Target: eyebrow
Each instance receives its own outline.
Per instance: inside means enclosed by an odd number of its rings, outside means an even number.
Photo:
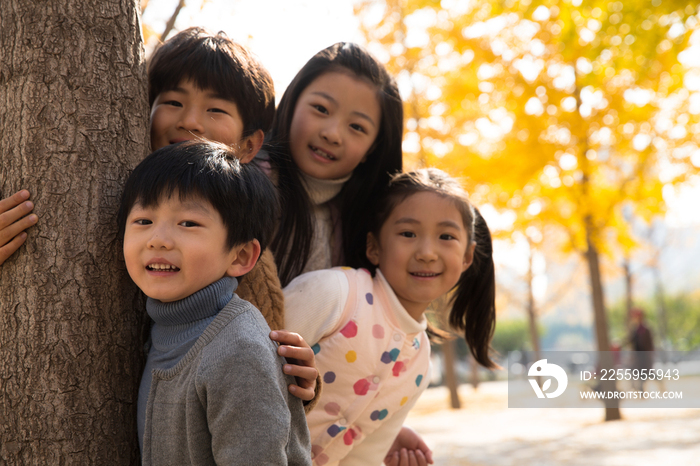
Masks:
[[[356,111],[352,111],[351,113],[356,116],[365,120],[369,123],[376,128],[376,124],[371,117],[366,114],[362,112]],[[310,93],[313,95],[317,95],[325,98],[330,101],[336,105],[338,105],[337,100],[330,95],[324,92],[320,91]]]
[[[404,217],[397,220],[394,224],[408,224],[417,225],[421,223],[417,220],[409,217]],[[445,220],[438,223],[438,226],[445,227],[450,227],[459,230],[460,228],[459,224],[458,224],[453,221],[449,220]]]
[[[204,214],[208,215],[212,215],[212,209],[208,207],[204,204],[200,202],[194,201],[185,200],[181,201],[181,205],[184,210],[189,210],[198,211]]]

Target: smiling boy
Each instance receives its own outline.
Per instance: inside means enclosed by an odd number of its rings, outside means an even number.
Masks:
[[[274,187],[264,174],[254,165],[242,165],[228,146],[190,141],[164,147],[154,152],[136,167],[126,183],[119,214],[120,231],[124,233],[124,254],[128,273],[147,297],[147,312],[154,322],[151,332],[151,345],[141,383],[138,401],[138,427],[144,465],[159,464],[310,464],[310,446],[302,402],[288,393],[287,386],[293,379],[282,372],[283,359],[278,356],[276,345],[268,338],[269,328],[258,310],[235,294],[238,276],[245,274],[254,266],[270,235],[278,206]]]
[[[274,86],[271,76],[262,64],[244,47],[228,38],[224,33],[212,34],[202,28],[194,27],[178,33],[156,50],[149,64],[148,74],[149,88],[151,148],[155,150],[173,143],[194,139],[215,141],[232,146],[243,163],[250,162],[262,145],[264,134],[271,127],[275,112]]]

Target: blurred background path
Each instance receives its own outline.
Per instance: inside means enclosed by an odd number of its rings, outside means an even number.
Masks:
[[[604,410],[598,409],[507,409],[507,382],[483,382],[475,392],[471,385],[461,385],[459,393],[463,408],[458,410],[449,409],[449,393],[445,387],[430,388],[422,396],[405,423],[421,434],[433,451],[436,465],[475,466],[503,466],[518,465],[557,466],[561,465],[582,466],[596,465],[615,466],[700,465],[700,409],[626,409],[622,407],[623,421],[604,422]]]

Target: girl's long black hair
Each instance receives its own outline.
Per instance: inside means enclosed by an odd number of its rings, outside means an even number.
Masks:
[[[371,82],[376,88],[381,111],[381,119],[379,132],[363,163],[357,166],[337,197],[332,201],[339,212],[342,232],[342,264],[333,264],[360,267],[366,265],[365,244],[373,203],[379,198],[388,184],[391,175],[402,170],[403,107],[396,82],[379,62],[363,48],[356,44],[340,42],[322,50],[309,60],[290,83],[279,104],[273,126],[264,148],[269,152],[271,166],[278,176],[278,187],[282,209],[280,221],[271,245],[276,261],[281,282],[284,286],[301,273],[308,261],[314,229],[312,204],[303,185],[300,171],[291,157],[289,141],[291,123],[298,98],[307,86],[324,73],[343,72]]]
[[[460,277],[450,295],[450,303],[449,323],[453,328],[464,332],[464,337],[476,361],[488,368],[498,367],[489,357],[490,342],[495,328],[495,269],[492,255],[493,251],[491,235],[488,226],[478,210],[472,206],[466,193],[457,180],[440,170],[433,168],[428,168],[394,175],[385,194],[377,205],[370,230],[377,239],[382,226],[396,206],[410,196],[420,192],[430,192],[452,200],[460,213],[470,239],[469,245],[476,242],[472,264]],[[372,265],[370,269],[374,271],[376,267]],[[443,336],[437,331],[437,336]]]

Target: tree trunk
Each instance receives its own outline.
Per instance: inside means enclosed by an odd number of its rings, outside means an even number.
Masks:
[[[477,361],[473,356],[470,351],[467,356],[469,362],[471,377],[470,375],[471,380],[470,381],[475,391],[478,387],[480,381],[479,378],[479,367]]]
[[[657,260],[652,270],[655,284],[655,296],[657,303],[659,339],[658,349],[667,350],[666,343],[668,340],[669,342],[668,335],[667,310],[665,292],[659,266],[659,261]],[[663,352],[661,354],[665,356]]]
[[[601,354],[598,363],[598,374],[603,369],[612,369],[613,365],[610,350],[607,321],[604,302],[604,294],[600,271],[598,252],[591,237],[591,232],[590,219],[587,219],[587,246],[586,257],[589,268],[590,282],[591,286],[595,325],[597,341],[597,349]],[[616,420],[621,419],[618,400],[606,400],[605,417],[606,421]],[[601,389],[607,392],[616,390],[615,380],[606,380],[601,382]]]
[[[529,248],[527,280],[528,290],[528,300],[527,309],[532,347],[535,354],[536,361],[540,359],[540,340],[537,325],[537,319],[534,296],[533,281],[534,277],[533,264],[533,247],[532,242],[528,239]]]
[[[444,358],[443,362],[443,366],[445,381],[450,393],[450,403],[452,409],[460,409],[461,405],[458,393],[458,387],[459,383],[457,377],[455,369],[456,361],[454,344],[454,340],[445,340],[442,345],[443,354]]]
[[[148,147],[146,81],[137,0],[104,0],[100,1],[54,0],[31,2],[23,0],[1,0],[0,5],[0,154],[0,195],[4,198],[23,188],[30,190],[40,222],[29,230],[27,242],[0,269],[0,464],[138,464],[135,407],[142,363],[143,323],[142,298],[126,274],[115,222],[119,198],[127,173],[145,155]]]
[[[625,277],[625,288],[626,310],[626,322],[629,326],[631,310],[633,306],[633,275],[632,275],[630,258],[626,256],[623,262],[623,266]]]

